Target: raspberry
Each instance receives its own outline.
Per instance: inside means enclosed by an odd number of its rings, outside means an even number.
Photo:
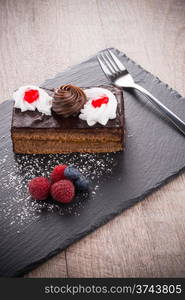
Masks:
[[[50,173],[52,183],[56,182],[65,178],[64,173],[65,168],[66,170],[67,165],[59,165],[55,166],[55,167],[51,173],[51,175]]]
[[[34,199],[39,200],[45,200],[49,196],[50,190],[50,182],[47,178],[43,177],[34,177],[28,184],[28,188],[31,195]]]
[[[68,203],[72,201],[75,195],[75,188],[72,182],[69,180],[64,179],[54,183],[51,187],[51,194],[54,200],[55,200],[62,203]]]

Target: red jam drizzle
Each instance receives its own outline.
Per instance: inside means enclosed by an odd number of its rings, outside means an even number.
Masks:
[[[39,94],[38,90],[30,89],[31,90],[27,90],[24,95],[24,100],[28,102],[28,103],[32,103],[38,99],[39,95]]]
[[[107,104],[109,102],[109,98],[106,96],[102,96],[102,97],[97,99],[93,99],[91,103],[92,103],[93,107],[97,108],[95,107],[101,107],[102,104]]]

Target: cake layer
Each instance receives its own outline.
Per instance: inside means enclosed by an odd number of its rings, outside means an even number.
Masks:
[[[76,152],[86,152],[90,153],[97,152],[112,152],[119,151],[123,150],[123,135],[121,129],[109,129],[103,128],[97,131],[92,129],[87,134],[86,130],[52,131],[54,130],[31,130],[27,129],[23,130],[12,130],[12,136],[14,152],[18,153],[31,154],[65,153]]]
[[[45,143],[44,141],[41,141],[37,143],[33,143],[32,141],[27,141],[26,143],[22,143],[18,140],[15,145],[14,151],[15,153],[26,154],[64,154],[76,152],[83,153],[106,153],[122,151],[123,147],[122,143],[116,142],[110,142],[101,144],[99,143],[80,143],[82,144],[74,143],[66,143],[58,142],[57,144],[53,141]]]

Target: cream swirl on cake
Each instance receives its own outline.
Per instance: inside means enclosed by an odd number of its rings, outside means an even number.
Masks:
[[[60,87],[55,91],[53,100],[52,105],[52,109],[55,113],[64,117],[67,117],[77,115],[83,107],[87,100],[86,96],[82,89],[78,87],[74,86],[70,84],[65,84],[67,85],[63,85]]]
[[[42,89],[36,86],[30,85],[26,85],[28,86],[23,86],[14,92],[13,97],[15,101],[14,107],[17,108],[21,109],[21,112],[24,112],[28,110],[33,111],[37,109],[40,112],[47,115],[51,115],[52,98]]]
[[[88,100],[83,109],[81,109],[81,113],[79,116],[79,118],[86,121],[89,126],[92,126],[96,124],[96,123],[100,123],[101,125],[105,126],[109,120],[110,119],[115,119],[116,117],[117,106],[117,102],[116,98],[112,92],[104,88],[96,87],[92,88],[86,89],[84,91]]]

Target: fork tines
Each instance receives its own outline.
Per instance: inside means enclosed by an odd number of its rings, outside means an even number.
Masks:
[[[104,52],[100,53],[97,57],[97,58],[99,62],[101,67],[107,76],[110,78],[113,76],[114,76],[118,75],[126,69],[119,59],[116,56],[111,50],[105,50]]]

